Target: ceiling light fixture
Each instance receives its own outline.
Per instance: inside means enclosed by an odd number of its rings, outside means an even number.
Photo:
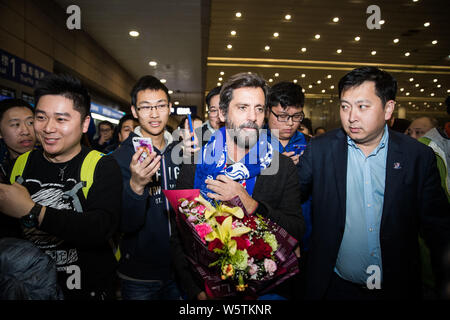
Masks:
[[[307,87],[311,88],[314,86],[310,85]]]
[[[221,86],[222,85],[221,82],[217,82],[217,86]]]
[[[273,82],[273,79],[271,78],[267,81],[272,82]]]
[[[410,52],[406,52],[404,55],[408,57],[409,55],[410,57]]]
[[[377,52],[374,50],[372,52],[371,50],[371,55],[376,55]]]
[[[164,84],[165,83],[168,81],[165,79],[160,79],[160,82]]]
[[[415,83],[415,87],[419,87],[420,85],[418,82],[416,85]]]
[[[327,76],[328,79],[332,78],[332,75],[330,74],[328,75]]]
[[[320,39],[321,35],[320,37],[320,34],[316,34],[315,37],[315,39]]]
[[[299,80],[295,79],[294,78],[293,83],[297,83],[297,81]]]
[[[228,49],[232,49],[232,45],[230,44],[228,44],[227,47]]]
[[[275,77],[279,77],[279,73],[275,73],[274,75]]]
[[[433,40],[432,43],[434,45],[435,45],[439,42],[437,40]]]
[[[275,38],[279,37],[279,33],[278,32],[274,32],[276,33],[273,33],[273,35]]]
[[[404,90],[404,88],[400,88],[400,92],[403,92]]]
[[[324,89],[320,92],[325,93],[327,91]]]
[[[333,22],[337,23],[338,21],[339,23],[339,17],[334,17],[333,20]]]
[[[222,70],[220,73],[220,75],[224,75],[225,74]]]
[[[306,77],[306,74],[301,74],[301,77],[304,78]]]
[[[393,40],[394,43],[398,43],[399,41],[399,39],[397,38]]]
[[[157,64],[158,63],[154,61],[150,61],[149,64],[151,66],[156,66]]]
[[[308,50],[306,49],[308,48],[305,47],[301,48],[302,53],[303,52],[306,52]]]
[[[237,34],[235,30],[233,30],[229,33],[233,36],[235,36]]]
[[[270,49],[270,46],[266,45],[264,49],[267,51],[271,50]]]
[[[285,20],[290,20],[292,18],[290,14],[286,14],[285,16]]]
[[[434,83],[438,82],[438,79],[436,78],[434,79],[433,80]]]
[[[360,36],[357,36],[353,39],[356,41],[360,41],[361,37],[360,39]]]
[[[238,18],[240,18],[242,15],[242,13],[240,12],[236,12],[235,16]]]
[[[414,81],[414,78],[409,78],[409,81],[412,82]]]
[[[168,90],[169,95],[170,94],[173,94],[173,91],[172,90]]]
[[[342,49],[337,49],[337,51],[335,51],[339,54],[342,53]]]
[[[179,105],[179,101],[175,101],[174,103],[175,105]]]
[[[139,36],[139,32],[135,30],[133,30],[129,32],[129,35],[132,37],[138,37]]]
[[[321,80],[319,80],[318,79],[317,84],[321,84]]]
[[[430,26],[430,22],[425,22],[424,25],[424,27],[429,27]]]
[[[385,24],[385,20],[380,20],[379,23],[381,25]]]

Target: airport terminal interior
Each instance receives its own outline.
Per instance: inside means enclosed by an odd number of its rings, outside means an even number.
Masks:
[[[130,89],[141,76],[148,74],[156,76],[170,89],[173,108],[169,125],[175,129],[183,115],[190,113],[206,118],[205,96],[210,89],[225,82],[230,76],[239,72],[255,72],[263,76],[270,85],[282,81],[291,81],[302,86],[306,98],[304,112],[312,121],[313,128],[321,126],[328,130],[339,126],[339,103],[337,86],[339,79],[352,69],[364,65],[377,66],[393,74],[398,82],[395,117],[411,120],[424,115],[437,119],[441,125],[448,121],[445,100],[450,94],[450,29],[448,25],[448,0],[402,0],[373,2],[368,0],[210,0],[133,0],[129,1],[111,0],[0,0],[0,96],[22,98],[33,103],[33,87],[38,79],[49,73],[68,72],[78,77],[89,87],[92,97],[92,114],[96,121],[108,120],[116,124],[124,113],[130,113]]]

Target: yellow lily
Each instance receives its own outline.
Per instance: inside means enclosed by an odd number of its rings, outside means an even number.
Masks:
[[[231,255],[235,255],[237,248],[237,244],[235,240],[231,239],[233,237],[238,237],[252,230],[247,227],[242,227],[232,228],[232,217],[230,216],[224,220],[222,224],[216,223],[213,227],[213,231],[204,237],[208,241],[212,241],[217,238],[225,245],[228,247],[228,250]]]
[[[206,209],[204,213],[205,217],[205,219],[209,219],[213,216],[217,214],[225,216],[232,215],[238,218],[238,219],[242,219],[244,216],[244,214],[243,210],[239,207],[234,207],[232,208],[227,206],[223,204],[221,204],[216,207],[214,207],[211,203],[206,200],[200,195],[199,197],[195,198],[195,200],[199,202],[206,207]]]

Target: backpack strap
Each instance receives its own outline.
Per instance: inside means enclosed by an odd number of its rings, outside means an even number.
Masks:
[[[84,182],[84,185],[82,189],[84,195],[87,200],[89,190],[93,183],[95,170],[97,164],[104,154],[100,152],[95,150],[91,150],[86,156],[83,161],[81,168],[80,175],[80,180]]]
[[[13,167],[10,177],[10,183],[12,184],[17,181],[16,180],[17,178],[22,176],[28,160],[31,151],[28,151],[19,156],[16,160]]]

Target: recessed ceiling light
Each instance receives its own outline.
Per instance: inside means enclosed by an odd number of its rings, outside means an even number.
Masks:
[[[225,74],[222,70],[220,73],[220,75],[224,75]]]
[[[304,78],[306,77],[306,74],[301,74],[301,77]]]
[[[319,80],[318,79],[317,84],[321,84],[321,80]]]
[[[274,75],[275,77],[279,77],[279,73],[275,73]]]
[[[221,77],[219,77],[218,80],[221,81],[224,79]]]
[[[410,52],[406,52],[404,55],[408,57],[409,55],[410,57]]]
[[[175,101],[174,103],[175,105],[179,105],[179,101]]]
[[[415,83],[415,87],[419,87],[420,85],[418,82],[416,85]]]
[[[414,78],[409,78],[410,83],[411,82],[414,81]]]
[[[290,14],[286,14],[285,16],[285,20],[290,20],[291,19],[291,15]]]
[[[432,93],[431,92],[430,96],[434,96],[436,94]]]
[[[438,43],[438,41],[437,40],[433,40],[432,43],[434,45]]]
[[[356,41],[360,41],[361,38],[358,36],[357,36],[353,39]]]
[[[271,78],[267,81],[272,82],[273,82],[273,79]]]
[[[172,90],[168,90],[169,95],[170,94],[173,94],[173,91]]]
[[[333,22],[337,23],[338,21],[339,23],[339,17],[334,17],[333,20]]]
[[[332,78],[332,76],[333,75],[329,74],[327,76],[328,79]]]
[[[404,88],[400,88],[400,91],[403,92],[404,90]]]
[[[320,37],[320,34],[316,34],[315,37],[315,39],[320,39],[321,35]]]
[[[434,78],[436,79],[433,79],[434,84],[435,83],[438,82],[438,79]]]
[[[228,49],[232,49],[232,45],[230,44],[228,44],[227,47]]]
[[[243,15],[242,14],[241,12],[236,12],[235,16],[239,18]]]
[[[331,84],[330,89],[334,89],[335,87],[336,86],[332,85]]]
[[[440,88],[441,88],[441,84],[439,84],[435,87]]]
[[[418,2],[420,0],[411,0],[414,2]]]
[[[307,91],[303,88],[302,91],[304,93]]]
[[[420,92],[424,92],[424,88],[422,88],[421,87]]]
[[[335,51],[339,54],[342,53],[342,49],[338,49]]]
[[[165,79],[160,79],[161,84],[162,83],[166,83],[168,81]]]
[[[237,34],[235,30],[233,30],[229,33],[233,36],[235,36]]]
[[[275,37],[279,37],[279,33],[277,32],[276,32],[272,35]]]
[[[139,36],[139,32],[135,30],[133,30],[129,32],[129,35],[133,37],[138,37]]]
[[[151,66],[156,66],[157,64],[158,63],[154,61],[150,61],[149,64]]]
[[[217,82],[217,86],[221,86],[222,85],[221,82]]]
[[[381,25],[385,24],[385,20],[380,20],[379,23]]]
[[[310,85],[307,87],[311,88],[314,86]]]
[[[264,49],[267,51],[271,50],[270,49],[270,46],[266,45]]]
[[[371,55],[376,55],[377,52],[374,50],[372,52],[371,50]]]
[[[320,92],[325,93],[327,91],[324,89]]]
[[[308,48],[305,47],[301,48],[302,53],[303,52],[306,52],[308,50],[306,49]]]
[[[449,90],[448,88],[447,93],[450,93],[450,89]]]
[[[411,94],[408,92],[406,92],[405,95],[408,96]]]
[[[425,22],[424,25],[425,27],[429,27],[430,26],[430,22]]]
[[[393,40],[394,43],[398,43],[399,41],[399,39],[397,38]]]
[[[297,83],[297,81],[299,80],[295,79],[294,78],[293,83]]]

